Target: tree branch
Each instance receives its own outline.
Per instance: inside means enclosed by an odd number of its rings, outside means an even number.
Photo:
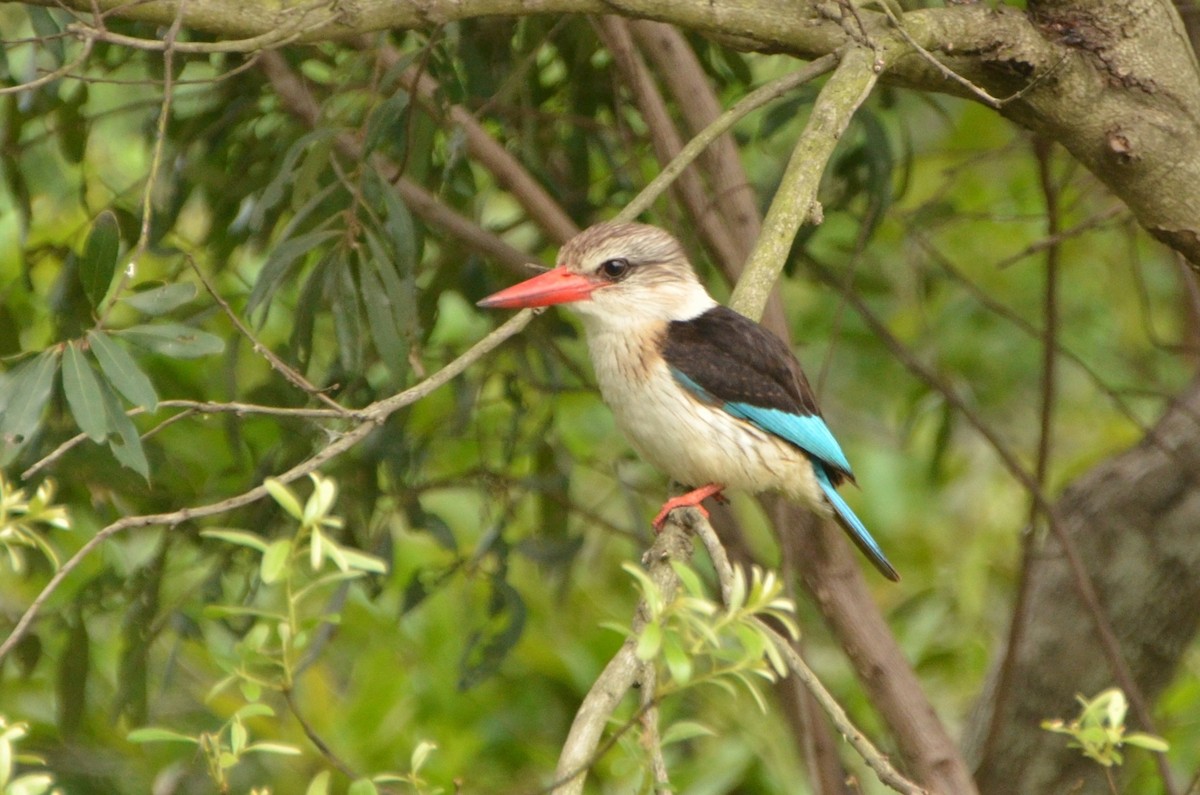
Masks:
[[[804,130],[795,146],[783,177],[763,223],[763,228],[746,268],[731,297],[731,306],[751,318],[760,317],[768,296],[787,261],[801,224],[810,218],[821,219],[821,211],[815,197],[826,165],[854,113],[870,93],[878,78],[876,54],[865,48],[852,48],[842,54],[840,62],[818,96]]]

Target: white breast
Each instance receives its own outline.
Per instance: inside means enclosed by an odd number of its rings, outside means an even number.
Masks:
[[[704,405],[684,391],[671,375],[651,336],[663,329],[648,329],[644,334],[616,333],[588,326],[588,344],[602,396],[629,442],[648,462],[683,484],[695,487],[718,482],[730,488],[752,492],[781,491],[826,513],[828,508],[813,475],[811,462],[799,448],[715,407]]]

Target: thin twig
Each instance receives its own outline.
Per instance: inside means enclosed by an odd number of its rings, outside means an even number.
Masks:
[[[85,62],[90,55],[95,43],[95,38],[85,38],[79,55],[72,61],[34,80],[17,85],[0,88],[0,96],[32,90],[61,78],[68,76]]]
[[[321,419],[340,419],[361,420],[368,419],[361,410],[345,409],[291,408],[236,402],[197,401],[181,399],[159,400],[156,408],[179,408],[185,410],[172,417],[173,421],[195,414],[231,413],[238,415],[261,415],[314,420]],[[56,462],[65,454],[89,438],[85,433],[79,433],[63,442],[51,452],[22,472],[21,479],[27,480]],[[146,413],[146,408],[138,406],[129,409],[124,413],[131,418]]]
[[[837,56],[827,55],[813,61],[802,69],[768,83],[748,94],[723,113],[712,123],[694,136],[643,190],[618,213],[614,220],[621,221],[633,220],[652,205],[675,178],[695,160],[708,145],[725,133],[748,114],[783,95],[831,70],[837,64]]]
[[[628,21],[618,17],[602,16],[593,19],[593,25],[612,57],[623,82],[629,89],[644,121],[655,155],[661,166],[666,166],[683,149],[683,142],[663,97],[633,40]],[[690,219],[697,233],[724,268],[728,269],[741,259],[723,218],[710,203],[706,189],[697,169],[685,169],[671,185],[673,194]]]
[[[149,247],[153,212],[153,197],[163,159],[174,91],[174,45],[182,27],[186,0],[182,0],[177,7],[175,19],[163,38],[163,97],[156,126],[154,145],[141,203],[141,226],[138,239],[120,278],[96,324],[96,328],[103,328],[119,297],[135,277],[138,263]],[[92,29],[97,35],[101,32]]]
[[[300,373],[285,362],[268,347],[260,342],[251,330],[242,320],[218,291],[190,255],[187,260],[209,294],[241,334],[250,341],[253,351],[263,357],[271,367],[293,385],[345,416],[351,412],[331,398],[321,389],[312,384]]]
[[[559,757],[555,772],[555,780],[548,789],[556,795],[577,795],[583,792],[586,772],[607,746],[602,746],[600,741],[610,716],[637,680],[643,664],[636,654],[637,634],[645,624],[649,608],[640,601],[633,622],[633,634],[620,648],[593,683],[577,711]],[[682,526],[673,521],[668,523],[644,558],[648,562],[649,574],[665,598],[670,599],[680,585],[678,577],[670,563],[675,560],[686,560],[690,557],[692,545]]]
[[[326,761],[343,774],[353,781],[359,778],[359,773],[341,758],[316,731],[300,711],[295,701],[291,687],[283,690],[284,699],[290,711],[299,724],[305,735]]]
[[[641,740],[650,762],[649,766],[653,780],[653,787],[656,795],[667,795],[672,791],[669,781],[669,772],[663,752],[662,739],[659,729],[659,711],[657,705],[657,671],[653,659],[642,663],[639,679],[642,711],[640,722],[642,726]]]

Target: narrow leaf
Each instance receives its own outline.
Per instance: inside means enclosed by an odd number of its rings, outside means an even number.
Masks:
[[[110,383],[133,404],[144,408],[148,411],[154,411],[157,406],[157,396],[152,383],[130,354],[107,334],[99,331],[89,331],[87,337],[88,341],[102,371]]]
[[[376,269],[372,263],[364,263],[360,274],[362,296],[373,341],[376,348],[389,370],[398,375],[404,372],[407,367],[408,346],[404,343],[395,320],[392,304]]]
[[[248,753],[253,752],[295,756],[301,754],[301,750],[294,746],[286,744],[266,741],[249,744],[244,751]]]
[[[130,731],[126,738],[129,742],[136,743],[161,742],[180,742],[195,745],[199,744],[197,739],[193,737],[168,729],[156,727],[144,727]]]
[[[114,428],[109,423],[100,392],[100,384],[91,366],[76,341],[71,341],[64,351],[62,379],[65,395],[72,414],[81,430],[94,442],[101,443]]]
[[[305,795],[328,795],[331,774],[329,770],[323,770],[314,776],[310,782],[306,790]]]
[[[274,246],[268,259],[259,273],[253,289],[247,301],[246,312],[253,313],[259,306],[269,302],[275,292],[293,267],[309,253],[327,241],[339,236],[343,233],[338,230],[313,231],[296,237],[285,239]]]
[[[255,549],[261,553],[265,553],[268,547],[268,543],[260,537],[248,532],[235,530],[215,529],[201,530],[201,536],[216,538],[230,543]]]
[[[652,659],[658,654],[662,641],[662,628],[657,622],[650,622],[645,625],[638,639],[636,650],[636,655],[640,660],[647,661]]]
[[[115,214],[107,209],[98,216],[87,239],[83,253],[79,261],[79,276],[86,295],[93,308],[98,308],[110,288],[117,266],[120,242],[119,226]]]
[[[684,720],[671,724],[663,733],[661,742],[663,746],[701,736],[716,736],[715,732],[708,727],[697,722]]]
[[[133,470],[149,481],[149,467],[137,428],[129,417],[124,412],[116,395],[106,383],[100,382],[100,389],[109,423],[115,428],[116,434],[110,435],[108,439],[110,448],[114,455],[121,464]]]
[[[362,778],[351,783],[347,790],[347,795],[378,795],[378,790],[375,784],[370,779]]]
[[[36,357],[23,363],[8,374],[0,388],[0,437],[10,436],[28,438],[37,428],[44,408],[51,395],[54,375],[58,366],[57,355],[53,349],[48,349]]]
[[[163,323],[151,325],[139,325],[122,330],[120,334],[134,343],[160,354],[174,358],[187,359],[216,354],[224,351],[224,341],[215,335],[186,325],[171,323]]]
[[[280,539],[271,543],[264,554],[261,562],[260,573],[263,583],[270,584],[276,582],[282,575],[288,562],[292,548],[290,539]]]
[[[127,294],[120,298],[123,302],[145,314],[158,315],[168,312],[191,301],[197,295],[197,289],[194,284],[187,282],[181,282],[162,285],[154,288]]]
[[[303,510],[296,496],[281,482],[273,478],[268,478],[263,482],[264,487],[274,500],[292,516],[299,520],[303,518]]]

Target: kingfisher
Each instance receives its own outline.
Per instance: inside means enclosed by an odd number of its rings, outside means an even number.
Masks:
[[[835,488],[842,482],[856,482],[847,458],[822,417],[807,378],[788,346],[758,323],[715,301],[698,279],[680,243],[669,233],[654,226],[632,223],[600,223],[580,232],[561,248],[554,268],[478,301],[484,308],[527,308],[563,304],[580,315],[600,392],[626,438],[645,460],[692,490],[666,501],[652,523],[659,531],[674,508],[692,505],[708,517],[701,500],[720,496],[726,488],[751,492],[778,491],[823,515],[836,518],[859,548],[883,575],[894,582],[900,578],[876,541]]]

